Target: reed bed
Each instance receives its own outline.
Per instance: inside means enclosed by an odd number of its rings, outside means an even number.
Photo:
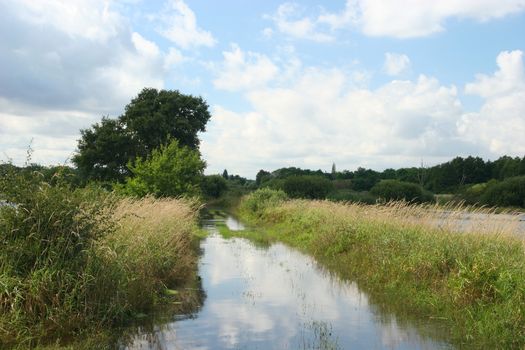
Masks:
[[[523,241],[514,234],[518,218],[511,215],[497,223],[497,229],[493,229],[484,219],[458,227],[458,222],[468,215],[478,218],[493,214],[491,209],[473,209],[463,206],[446,208],[393,202],[381,205],[340,204],[324,201],[287,200],[279,193],[255,193],[244,198],[238,210],[242,218],[253,224],[263,225],[268,238],[282,241],[310,253],[345,277],[355,280],[364,288],[376,294],[380,293],[387,296],[405,312],[429,319],[439,319],[450,332],[450,337],[456,345],[475,348],[522,348],[525,344],[525,258]]]
[[[116,229],[99,241],[96,246],[97,255],[105,258],[105,265],[119,266],[117,270],[121,278],[120,282],[127,294],[125,298],[131,309],[136,310],[148,310],[154,305],[159,293],[167,289],[186,284],[195,277],[196,264],[197,260],[195,238],[198,203],[190,200],[160,199],[148,197],[139,200],[127,198],[119,200],[112,217],[116,224]]]
[[[0,198],[14,205],[0,207],[0,348],[32,348],[49,342],[59,344],[98,333],[108,333],[111,327],[124,325],[139,316],[151,311],[165,299],[176,297],[177,293],[165,293],[172,289],[182,287],[195,281],[197,255],[195,242],[197,203],[187,200],[146,198],[138,200],[117,197],[97,188],[72,189],[65,185],[58,184],[51,186],[36,175],[12,176],[0,177]]]

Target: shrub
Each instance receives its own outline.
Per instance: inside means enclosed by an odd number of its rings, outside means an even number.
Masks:
[[[294,198],[319,199],[324,199],[333,188],[333,185],[331,181],[325,178],[318,176],[293,176],[286,179],[284,183],[284,190],[289,197]]]
[[[491,180],[491,181],[483,183],[476,184],[466,187],[463,191],[458,194],[458,197],[464,201],[469,204],[478,204],[482,202],[482,197],[486,190],[498,182],[495,180]]]
[[[337,190],[351,190],[352,188],[352,180],[348,179],[339,179],[333,181],[334,188]]]
[[[337,190],[339,191],[334,191],[330,193],[327,197],[328,200],[335,201],[351,202],[369,204],[376,204],[376,197],[365,191],[361,192],[358,192],[350,190]]]
[[[269,207],[276,206],[286,200],[288,199],[286,193],[280,190],[274,190],[267,188],[263,188],[255,191],[247,196],[242,200],[241,207],[241,211],[246,211],[250,214],[258,213]]]
[[[494,183],[486,188],[481,198],[481,203],[493,206],[506,206],[525,207],[525,176],[519,176],[506,179],[500,182]]]
[[[370,193],[386,201],[395,200],[401,200],[419,202],[429,202],[434,200],[433,196],[430,192],[426,191],[420,186],[416,184],[394,180],[382,180],[371,189]]]
[[[201,186],[202,192],[205,196],[213,198],[218,198],[228,189],[227,183],[224,177],[219,175],[212,175],[208,176],[204,176],[202,180]]]
[[[285,181],[284,179],[272,178],[268,180],[267,180],[260,185],[261,188],[268,188],[274,190],[284,190],[284,185]]]
[[[134,176],[126,179],[126,183],[120,188],[126,194],[137,197],[143,197],[147,195],[152,195],[159,197],[196,196],[200,194],[200,185],[205,163],[200,157],[199,152],[188,147],[184,146],[180,146],[177,140],[173,139],[169,144],[154,150],[148,159],[137,158],[133,164],[127,164]]]

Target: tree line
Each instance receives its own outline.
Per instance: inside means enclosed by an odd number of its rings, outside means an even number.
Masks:
[[[274,171],[260,170],[256,176],[256,187],[267,187],[284,190],[297,198],[301,182],[303,187],[324,187],[315,198],[327,198],[337,200],[357,201],[373,203],[380,199],[402,199],[416,201],[433,201],[433,194],[452,194],[454,200],[467,202],[469,204],[481,204],[495,206],[508,206],[525,207],[525,157],[511,157],[505,155],[493,161],[486,161],[479,157],[457,157],[447,162],[430,167],[414,167],[394,169],[390,168],[380,171],[360,167],[354,171],[345,170],[337,171],[334,163],[331,172],[290,167],[278,169]],[[305,190],[300,196],[311,199],[312,193]]]
[[[229,174],[226,168],[222,174],[204,176],[205,163],[199,151],[199,133],[205,131],[207,123],[211,118],[206,101],[201,97],[183,94],[176,90],[161,90],[145,88],[125,106],[123,114],[115,118],[104,117],[89,128],[82,130],[76,152],[72,159],[74,166],[45,167],[30,163],[19,171],[38,171],[49,181],[59,178],[77,187],[95,182],[109,189],[120,191],[127,195],[142,196],[150,194],[157,196],[203,195],[213,198],[220,197],[230,188],[239,195],[260,187],[286,189],[293,197],[316,198],[328,198],[336,200],[356,200],[373,203],[380,197],[387,197],[391,199],[430,200],[430,193],[451,194],[470,203],[525,206],[525,200],[520,197],[523,190],[521,177],[525,178],[525,158],[504,156],[492,161],[472,156],[455,158],[447,162],[430,167],[421,166],[377,171],[360,167],[354,171],[344,170],[338,171],[334,163],[330,172],[292,167],[281,168],[273,171],[259,170],[254,181],[237,175]],[[510,198],[509,191],[519,197],[511,200],[501,200],[502,195]],[[0,175],[9,167],[15,167],[11,164],[2,164],[0,168]]]

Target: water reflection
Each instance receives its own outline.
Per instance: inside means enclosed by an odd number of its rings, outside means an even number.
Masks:
[[[228,228],[233,231],[241,231],[245,229],[245,226],[239,221],[231,216],[227,216],[226,220],[225,218],[225,223]]]
[[[413,327],[399,324],[394,316],[381,314],[370,307],[367,296],[361,292],[356,284],[342,281],[318,268],[314,260],[281,244],[276,244],[266,249],[261,249],[242,239],[225,240],[217,234],[212,222],[205,226],[213,233],[202,244],[204,254],[200,263],[200,274],[207,297],[204,305],[195,318],[176,321],[137,336],[127,349],[352,349],[425,349],[448,348],[446,344],[433,341],[420,335],[417,330],[424,326]]]

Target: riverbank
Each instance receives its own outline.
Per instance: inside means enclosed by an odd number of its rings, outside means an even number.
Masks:
[[[311,254],[324,264],[367,289],[395,298],[405,312],[428,318],[439,319],[449,329],[454,342],[461,346],[492,348],[522,348],[525,343],[525,261],[523,241],[502,231],[496,235],[471,233],[460,234],[443,225],[439,229],[431,224],[433,218],[424,217],[425,211],[405,205],[375,206],[365,206],[353,204],[338,204],[322,201],[287,200],[282,192],[265,190],[253,193],[243,200],[239,209],[239,216],[249,223],[265,226],[264,233],[246,232],[241,235],[253,236],[263,235],[267,238],[282,241]]]
[[[2,208],[0,212],[0,230],[3,234],[0,256],[0,348],[7,348],[109,348],[113,346],[120,328],[138,319],[143,319],[162,305],[172,308],[187,308],[191,296],[176,290],[196,284],[197,245],[197,203],[185,200],[145,198],[140,200],[116,197],[97,189],[89,188],[73,190],[65,186],[50,186],[43,182],[18,178],[18,183],[2,183],[2,194],[16,206]]]

